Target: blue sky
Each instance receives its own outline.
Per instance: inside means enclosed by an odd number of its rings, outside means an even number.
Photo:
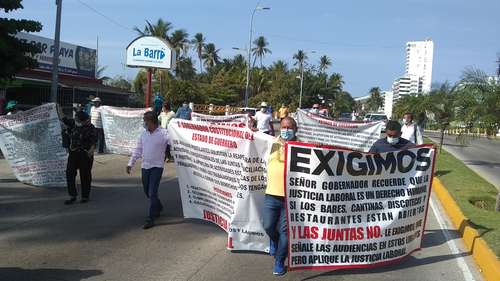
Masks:
[[[457,81],[465,67],[471,66],[479,68],[490,74],[495,72],[496,54],[500,52],[500,0],[395,0],[363,1],[359,0],[329,1],[270,0],[261,2],[261,6],[269,6],[272,10],[256,12],[254,36],[263,35],[268,39],[272,53],[266,58],[265,64],[281,58],[292,64],[292,55],[299,49],[317,51],[309,56],[310,63],[317,63],[321,55],[325,54],[333,59],[333,65],[328,71],[341,73],[344,77],[346,90],[354,96],[364,96],[372,86],[379,86],[383,90],[390,89],[393,80],[404,73],[405,42],[432,38],[435,44],[433,72],[433,82]],[[123,0],[63,0],[61,40],[71,43],[95,48],[99,36],[99,64],[107,66],[106,76],[123,75],[132,79],[137,70],[124,67],[125,46],[137,35],[131,29],[135,26],[143,27],[146,20],[155,21],[160,17],[173,23],[174,28],[183,28],[191,35],[201,32],[220,49],[221,56],[233,56],[238,53],[231,47],[245,47],[248,43],[250,14],[258,1],[215,0],[205,1],[184,0],[180,1],[152,0],[135,1]],[[55,15],[55,0],[23,0],[25,9],[10,13],[7,17],[34,19],[42,22],[44,27],[40,35],[48,37],[54,37]],[[103,17],[81,3],[87,4],[108,18]]]

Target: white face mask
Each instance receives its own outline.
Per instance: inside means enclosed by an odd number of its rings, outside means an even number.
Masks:
[[[266,108],[261,108],[260,112],[261,111],[263,113],[267,112],[266,111]]]
[[[312,111],[312,113],[318,114],[319,113],[319,109],[317,108],[313,108]]]
[[[403,123],[407,125],[411,124],[412,120],[408,119],[403,119]]]
[[[399,141],[399,137],[390,137],[388,136],[387,138],[387,142],[392,145],[397,144]]]
[[[75,125],[78,127],[81,127],[83,124],[81,122],[77,121],[75,121]]]

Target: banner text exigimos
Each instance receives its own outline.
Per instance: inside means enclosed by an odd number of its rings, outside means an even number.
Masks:
[[[287,145],[286,174],[286,194],[288,211],[289,247],[289,269],[312,269],[368,267],[396,261],[419,249],[424,229],[432,179],[435,148],[428,145],[419,146],[411,149],[380,154],[371,154],[330,147],[316,147],[302,143],[294,142]]]

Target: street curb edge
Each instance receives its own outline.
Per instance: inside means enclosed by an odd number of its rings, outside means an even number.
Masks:
[[[440,201],[447,214],[450,218],[454,226],[459,233],[467,249],[472,255],[477,264],[478,265],[483,276],[488,281],[498,281],[500,277],[500,262],[498,258],[481,237],[479,233],[471,226],[468,220],[464,215],[458,205],[444,186],[435,176],[434,178],[432,188]]]

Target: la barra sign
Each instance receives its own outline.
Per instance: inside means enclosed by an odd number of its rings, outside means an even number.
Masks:
[[[145,67],[169,69],[173,66],[175,52],[169,43],[165,40],[161,38],[153,36],[142,36],[132,41],[127,47],[126,54],[126,62],[129,67]]]

